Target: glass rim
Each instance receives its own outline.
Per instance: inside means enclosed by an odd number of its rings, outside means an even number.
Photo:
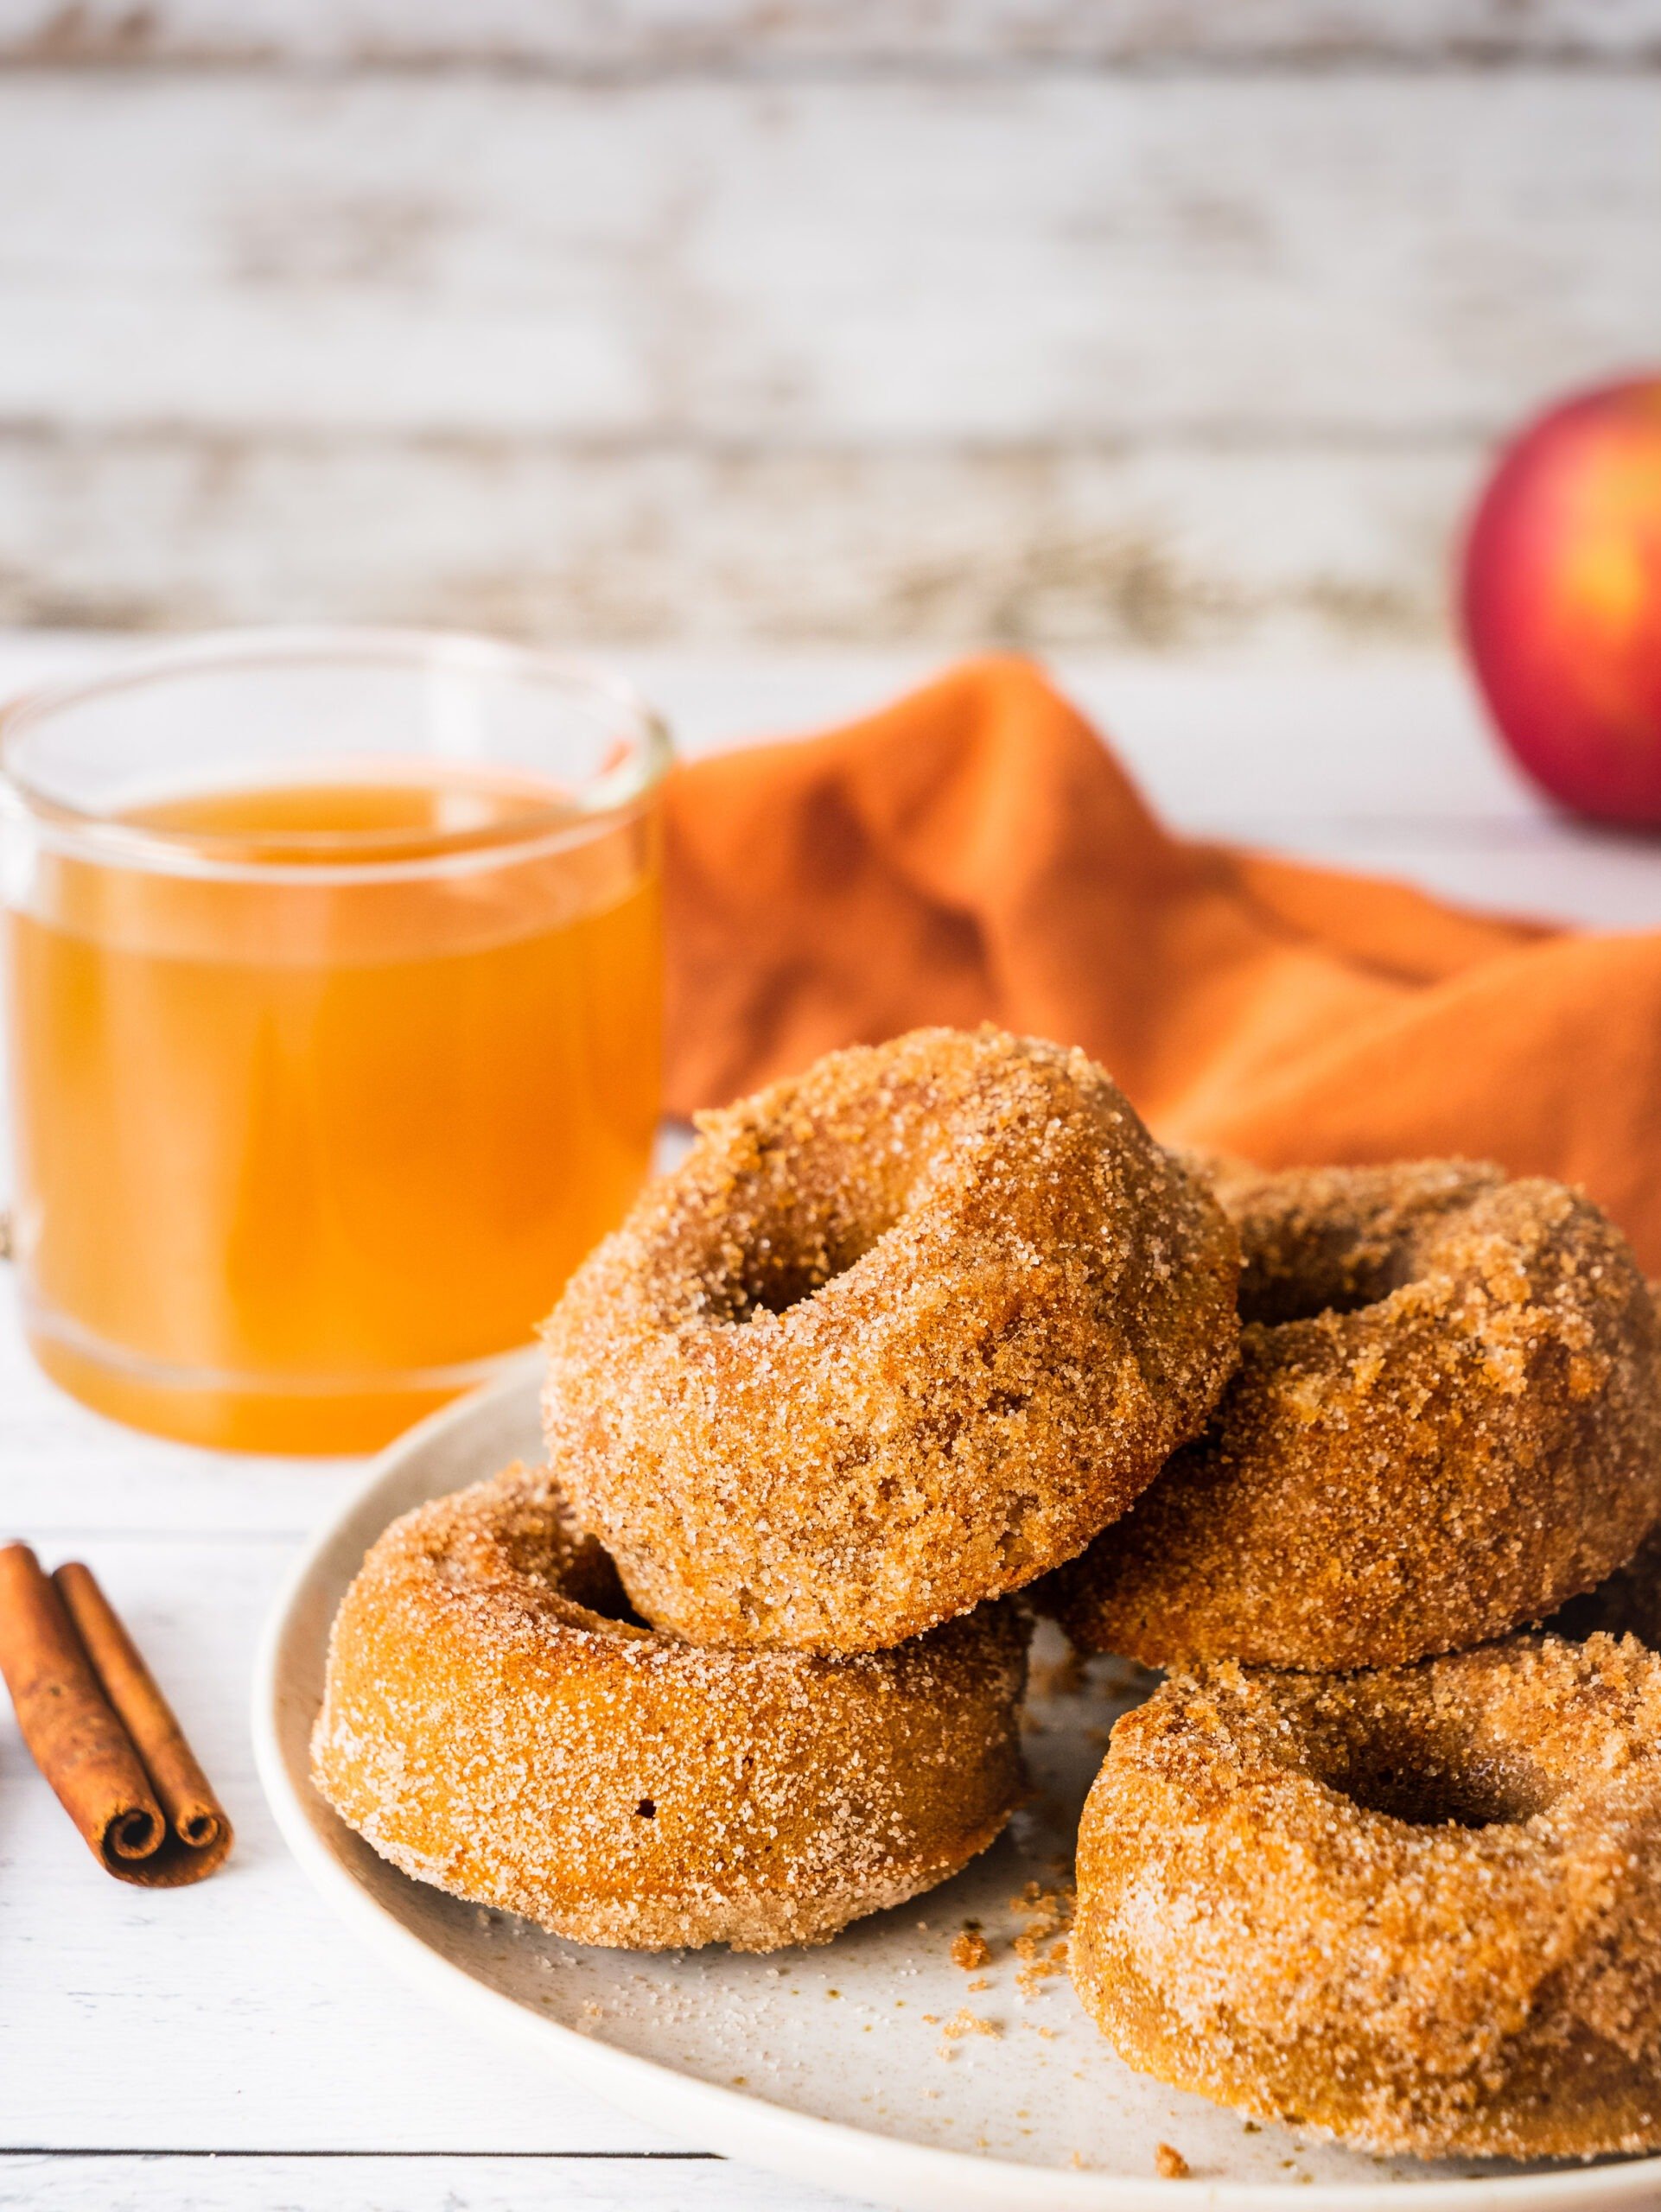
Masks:
[[[0,803],[19,813],[60,852],[153,872],[309,883],[395,880],[531,859],[586,842],[636,812],[661,782],[674,757],[666,723],[629,681],[582,658],[465,632],[393,626],[311,625],[255,626],[214,631],[122,654],[105,668],[36,683],[0,702]],[[503,824],[420,831],[420,854],[411,855],[409,830],[260,830],[258,855],[248,855],[248,834],[143,824],[54,797],[18,768],[19,741],[60,712],[205,671],[296,668],[311,664],[404,669],[487,678],[506,677],[601,702],[618,720],[627,754],[544,807],[530,807]]]

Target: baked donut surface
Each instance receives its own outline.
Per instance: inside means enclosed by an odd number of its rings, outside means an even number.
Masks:
[[[1389,1167],[1257,1174],[1231,1166],[1217,1182],[1243,1241],[1241,1362],[1206,1436],[1180,1453],[1129,1514],[1034,1595],[1080,1645],[1166,1666],[1223,1658],[1311,1669],[1389,1665],[1480,1642],[1542,1618],[1626,1559],[1661,1511],[1661,1334],[1653,1302],[1625,1238],[1588,1200],[1565,1186],[1465,1162],[1429,1162]]]
[[[1237,1240],[1207,1189],[1155,1144],[1111,1081],[1082,1053],[998,1033],[934,1030],[830,1055],[804,1075],[699,1121],[699,1141],[577,1271],[546,1329],[548,1453],[583,1523],[605,1542],[636,1605],[657,1624],[700,1640],[839,1651],[886,1647],[1015,1587],[1075,1554],[1146,1486],[1170,1452],[1202,1427],[1236,1356]]]
[[[325,1698],[311,1744],[315,1783],[339,1815],[402,1871],[465,1898],[506,1909],[582,1942],[646,1949],[722,1942],[748,1951],[824,1941],[856,1917],[903,1901],[951,1875],[997,1836],[1024,1788],[1015,1713],[1024,1684],[1026,1624],[1016,1605],[995,1605],[893,1652],[843,1659],[694,1647],[637,1624],[602,1548],[577,1530],[550,1477],[518,1468],[403,1516],[378,1539],[342,1603],[331,1636]]]
[[[1248,1672],[1231,1664],[1171,1681],[1117,1725],[1081,1821],[1072,1972],[1085,2005],[1131,2066],[1260,2118],[1313,2126],[1372,2152],[1540,2158],[1636,2152],[1661,2146],[1661,1658],[1601,1636],[1581,1646],[1530,1637],[1397,1669],[1339,1677]]]

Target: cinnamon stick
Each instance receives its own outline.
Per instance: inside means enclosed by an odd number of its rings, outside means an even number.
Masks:
[[[0,1548],[0,1664],[28,1750],[105,1870],[127,1881],[162,1887],[192,1882],[213,1871],[230,1848],[231,1831],[152,1679],[84,1567],[70,1576],[70,1588],[91,1627],[92,1651],[60,1586],[46,1575],[29,1546],[16,1542]],[[147,1744],[156,1758],[166,1794],[146,1761]],[[114,1682],[105,1680],[95,1651],[110,1665]],[[185,1824],[181,1828],[170,1816],[175,1808]]]
[[[162,1846],[156,1869],[143,1878],[153,1883],[184,1883],[201,1878],[220,1865],[233,1840],[231,1825],[151,1673],[87,1567],[72,1561],[58,1567],[52,1579],[112,1709],[140,1758],[166,1818],[169,1836],[186,1855],[175,1858]]]

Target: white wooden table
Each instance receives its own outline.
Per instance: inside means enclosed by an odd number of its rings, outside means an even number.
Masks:
[[[60,1397],[29,1365],[0,1281],[0,1535],[29,1539],[50,1564],[77,1555],[92,1563],[154,1664],[238,1825],[239,1849],[222,1876],[193,1890],[153,1895],[101,1875],[0,1718],[0,2206],[129,2208],[380,2206],[482,2212],[543,2202],[596,2208],[826,2208],[830,2202],[697,2155],[464,2034],[406,1993],[335,1927],[284,1855],[253,1779],[245,1716],[251,1659],[264,1610],[302,1541],[360,1478],[361,1465],[221,1458],[127,1434]],[[1176,824],[1403,874],[1458,896],[1617,926],[1661,925],[1661,845],[1604,837],[1553,822],[1502,767],[1453,664],[1425,657],[1310,664],[1062,659],[1060,672],[1107,725],[1156,802]],[[686,749],[834,718],[877,701],[926,667],[916,655],[772,659],[637,655],[628,664],[678,721]],[[86,639],[0,638],[0,690],[98,650]]]

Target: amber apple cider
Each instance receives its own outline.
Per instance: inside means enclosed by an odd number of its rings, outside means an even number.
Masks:
[[[524,781],[423,768],[401,779],[218,793],[148,807],[128,820],[188,842],[206,864],[198,874],[43,854],[9,925],[16,1125],[15,1232],[33,1349],[45,1369],[85,1402],[133,1424],[214,1445],[288,1452],[373,1447],[528,1342],[578,1259],[621,1216],[647,1168],[659,1100],[661,951],[656,826],[649,812],[600,825],[561,818],[551,792]]]

